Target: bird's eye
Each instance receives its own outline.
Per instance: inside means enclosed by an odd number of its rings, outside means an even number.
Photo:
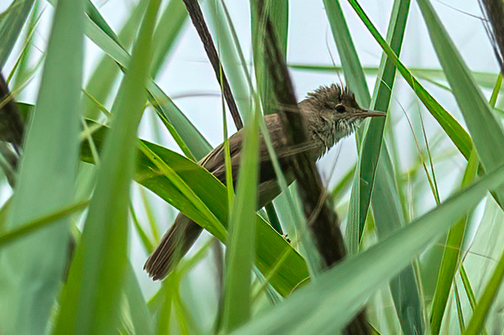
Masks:
[[[335,110],[339,113],[344,113],[346,110],[345,106],[341,104],[338,104],[335,108]]]

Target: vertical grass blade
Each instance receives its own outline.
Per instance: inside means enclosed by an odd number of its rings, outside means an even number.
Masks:
[[[153,40],[155,44],[151,70],[151,77],[156,78],[166,61],[171,50],[172,50],[176,40],[188,16],[186,9],[182,1],[176,0],[170,0],[168,4],[159,18],[154,34]]]
[[[114,61],[110,59],[107,55],[103,55],[95,69],[92,73],[85,87],[86,92],[95,98],[100,103],[105,104],[111,93],[113,87],[120,73],[120,69]],[[118,35],[118,39],[125,48],[129,48],[133,41],[137,31],[137,28],[140,23],[149,0],[142,0],[132,9],[128,19],[122,28]],[[87,97],[84,101],[84,114],[86,118],[96,119],[100,112],[100,110],[96,103]]]
[[[84,12],[82,1],[61,0],[56,10],[48,46],[47,55],[35,111],[31,118],[30,127],[25,139],[24,156],[20,167],[18,184],[10,207],[7,228],[19,228],[22,223],[41,216],[69,204],[73,198],[73,188],[78,158],[79,138],[79,119],[80,115],[79,100],[82,77]],[[54,301],[60,286],[67,254],[69,231],[69,218],[63,218],[57,224],[37,232],[6,248],[0,255],[0,300],[7,302],[0,305],[0,321],[3,333],[28,334],[38,333],[46,327]]]
[[[488,189],[497,187],[504,182],[504,166],[484,177],[478,182],[456,194],[434,209],[403,228],[395,232],[392,236],[354,257],[348,258],[328,271],[322,274],[314,281],[296,291],[292,296],[233,333],[237,335],[252,334],[324,334],[341,332],[346,323],[357,313],[367,298],[408,264],[435,238],[449,229],[452,224],[466,212],[467,208],[472,208],[486,195]]]
[[[26,20],[34,3],[34,0],[14,0],[7,10],[0,15],[0,36],[3,36],[0,40],[0,69],[3,68],[25,23]]]
[[[259,17],[254,2],[250,0],[252,41],[255,76],[257,81],[258,89],[263,108],[264,114],[275,113],[277,104],[274,99],[273,90],[270,76],[265,65],[263,43],[259,40],[264,36],[264,32],[260,31],[264,28],[264,17]],[[285,59],[287,48],[288,26],[288,13],[289,5],[287,0],[267,0],[264,5],[268,8],[268,14],[273,24],[279,48]]]
[[[472,148],[472,142],[470,137],[463,127],[459,124],[457,120],[445,110],[425,88],[420,83],[399,59],[395,53],[371,22],[358,3],[352,0],[350,3],[361,20],[365,25],[383,50],[408,84],[431,114],[436,120],[450,138],[454,144],[465,158],[468,159]]]
[[[146,98],[145,85],[150,68],[152,34],[160,1],[151,0],[141,27],[128,71],[124,78],[112,110],[114,116],[113,127],[105,142],[97,178],[97,185],[90,203],[88,217],[70,269],[68,281],[63,290],[60,306],[60,313],[56,322],[54,334],[111,334],[117,326],[120,299],[127,267],[127,226],[130,183],[134,173],[137,141],[136,133],[142,114]]]
[[[250,121],[248,118],[251,114],[251,93],[252,89],[247,70],[247,64],[244,59],[239,41],[236,36],[232,22],[224,2],[221,0],[210,0],[208,14],[210,27],[215,35],[215,39],[221,61],[227,76],[237,105],[245,125]]]
[[[173,126],[192,153],[198,159],[202,158],[209,151],[211,147],[207,141],[182,112],[164,92],[159,87],[151,78],[145,85],[149,93],[148,98],[162,120],[173,124]],[[89,38],[115,61],[125,69],[127,69],[130,59],[129,54],[111,37],[94,22],[89,18],[86,23],[86,33]]]
[[[367,84],[365,78],[365,76],[356,51],[344,16],[338,0],[324,0],[324,4],[331,28],[341,61],[342,67],[346,82],[346,85],[355,93],[358,103],[362,106],[366,108],[369,106],[371,101]]]
[[[435,50],[466,123],[473,140],[482,164],[486,171],[491,171],[502,164],[504,161],[504,134],[500,125],[496,120],[489,105],[485,99],[480,89],[476,84],[472,75],[460,55],[428,0],[419,0],[418,2],[432,41]],[[504,198],[504,189],[499,189],[496,193],[501,204],[503,204]]]
[[[360,105],[366,108],[369,107],[371,100],[364,73],[356,51],[340,5],[338,0],[324,0],[324,4],[341,61],[346,84],[355,94]],[[361,196],[361,182],[359,176],[361,169],[361,161],[359,160],[357,164],[356,175],[354,179],[351,195],[347,227],[345,234],[346,240],[350,254],[356,253],[360,242],[360,238],[365,217],[362,213],[360,200]],[[358,138],[362,131],[357,133]]]
[[[359,232],[361,237],[364,226],[367,211],[371,202],[373,210],[377,232],[380,239],[385,238],[405,224],[405,220],[396,181],[393,174],[394,170],[392,161],[386,145],[382,144],[385,119],[371,120],[363,139],[360,153],[359,198],[360,211]],[[413,264],[411,264],[390,281],[390,288],[399,321],[404,334],[418,334],[424,332],[424,325],[423,306]],[[378,72],[373,100],[369,108],[384,111],[388,110],[395,80],[396,68],[391,60],[384,52]],[[395,54],[400,54],[406,24],[410,5],[410,1],[395,0],[393,7],[387,35],[388,42]]]
[[[441,324],[452,285],[454,281],[457,268],[460,264],[462,247],[465,233],[467,227],[468,217],[465,217],[450,229],[446,242],[446,245],[443,252],[443,256],[439,272],[432,305],[431,319],[430,321],[432,334],[439,334],[441,329]],[[479,160],[475,151],[473,151],[469,160],[462,183],[462,187],[468,186],[476,177],[479,164]]]
[[[226,254],[225,290],[224,295],[224,330],[228,332],[247,322],[251,316],[251,277],[254,258],[255,231],[256,217],[258,172],[259,164],[259,120],[260,114],[256,111],[251,123],[245,130],[244,145],[240,162],[240,169],[237,186],[237,192],[232,209],[229,224],[229,231]]]

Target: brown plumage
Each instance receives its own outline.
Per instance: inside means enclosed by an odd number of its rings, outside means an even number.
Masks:
[[[279,114],[272,114],[265,116],[265,122],[282,169],[289,183],[293,182],[294,177],[290,167],[290,156],[299,150],[309,150],[314,161],[319,158],[336,143],[341,139],[351,134],[364,118],[372,116],[383,116],[384,113],[365,110],[359,107],[353,94],[345,88],[334,84],[330,86],[323,86],[311,93],[298,105],[304,118],[310,142],[300,148],[289,147]],[[163,279],[188,251],[201,233],[202,228],[180,212],[171,228],[162,239],[161,243],[146,261],[144,268],[154,280]],[[260,172],[258,190],[258,208],[262,207],[271,201],[280,193],[280,189],[276,182],[276,177],[265,143],[261,140],[260,151]],[[217,177],[221,182],[225,183],[224,151],[222,143],[201,160],[200,164]],[[239,165],[243,135],[243,131],[238,131],[229,138],[233,180],[236,181]]]

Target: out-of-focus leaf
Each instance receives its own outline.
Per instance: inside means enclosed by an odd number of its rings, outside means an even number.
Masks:
[[[103,146],[103,154],[97,177],[97,183],[89,207],[89,211],[80,241],[71,264],[67,282],[63,289],[60,304],[60,310],[55,327],[54,334],[110,334],[116,329],[119,316],[121,296],[127,268],[128,212],[130,183],[134,173],[137,141],[136,134],[144,108],[146,97],[145,85],[150,68],[152,36],[160,0],[150,0],[133,52],[129,69],[122,83],[112,109],[113,118],[113,127]]]
[[[14,46],[34,3],[34,0],[14,0],[7,10],[0,14],[0,36],[3,36],[0,40],[0,69],[3,68]]]
[[[17,185],[9,211],[6,228],[11,229],[20,228],[22,224],[48,214],[69,204],[73,198],[73,188],[78,160],[80,110],[79,105],[80,87],[82,78],[84,10],[82,1],[61,0],[55,12],[36,108],[31,120],[24,142],[24,153],[19,172]],[[60,286],[67,255],[69,228],[69,218],[65,217],[57,224],[38,231],[6,247],[0,255],[0,267],[3,269],[0,274],[0,300],[8,303],[0,304],[0,323],[4,334],[33,334],[45,329]],[[3,28],[11,31],[5,31],[1,41],[7,41],[16,36],[24,21],[23,15],[27,14],[31,5],[30,1],[15,3],[11,14],[21,16],[22,22],[11,16],[1,24],[13,24]],[[2,57],[8,55],[9,50],[5,49],[0,52]]]
[[[478,182],[456,194],[434,209],[405,227],[398,230],[385,240],[354,257],[345,260],[320,276],[314,281],[296,291],[292,296],[239,329],[232,334],[312,334],[341,332],[343,328],[360,309],[367,298],[410,263],[434,239],[444,233],[470,208],[474,206],[487,194],[487,190],[497,187],[504,182],[504,166],[486,175]]]

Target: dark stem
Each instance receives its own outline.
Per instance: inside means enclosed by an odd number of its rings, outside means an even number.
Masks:
[[[237,129],[243,128],[243,123],[239,114],[237,106],[232,94],[228,81],[221,63],[216,49],[203,16],[201,9],[197,0],[184,0],[187,10],[194,26],[195,27],[202,42],[205,50],[214,70],[216,77],[222,90],[229,109]]]
[[[484,25],[487,32],[491,41],[502,75],[504,75],[503,59],[504,53],[504,3],[500,0],[479,0],[480,6],[485,16],[486,20]]]
[[[308,220],[308,226],[314,238],[316,246],[324,260],[327,268],[332,266],[343,259],[346,254],[343,238],[339,226],[339,219],[327,200],[327,196],[313,159],[308,151],[299,151],[292,159],[300,197],[304,212]],[[303,118],[297,106],[297,101],[287,67],[280,51],[272,23],[267,12],[265,12],[264,0],[258,0],[256,3],[258,16],[264,20],[264,49],[266,66],[271,77],[274,94],[278,103],[282,108],[282,116],[284,130],[288,136],[291,146],[303,145],[308,141],[308,137]],[[348,335],[369,334],[370,330],[363,310],[349,323],[343,333]]]

